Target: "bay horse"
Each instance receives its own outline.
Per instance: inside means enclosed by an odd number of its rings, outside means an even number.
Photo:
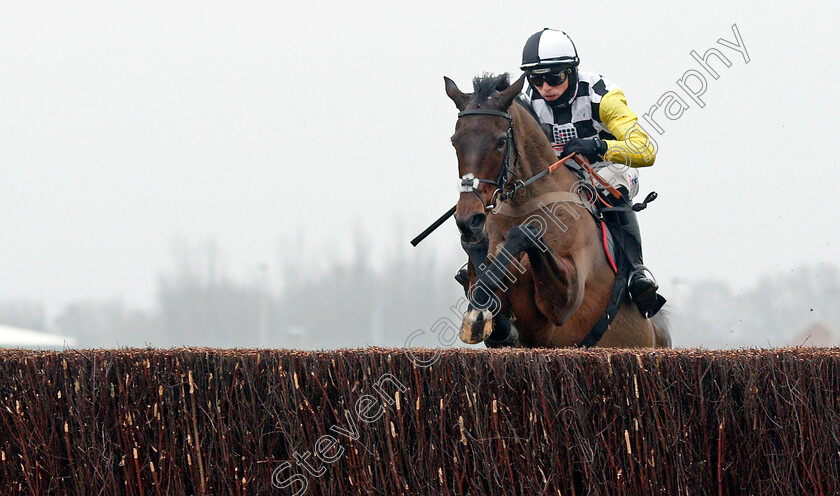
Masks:
[[[484,341],[489,347],[500,331],[503,344],[524,347],[557,347],[578,346],[599,320],[610,302],[616,277],[604,251],[601,231],[580,197],[560,194],[580,188],[580,177],[564,165],[519,190],[502,204],[503,192],[515,181],[527,180],[558,161],[552,146],[535,118],[521,105],[513,103],[525,84],[524,75],[511,85],[507,74],[496,76],[486,74],[473,80],[474,93],[462,93],[451,79],[444,77],[446,93],[460,111],[451,141],[457,153],[461,192],[454,212],[462,244],[469,257],[468,267],[470,304],[462,323],[461,340],[472,345]],[[671,337],[662,312],[647,320],[627,297],[626,293],[610,326],[597,343],[600,347],[671,347]],[[555,218],[538,220],[534,216],[550,214]],[[501,206],[508,210],[507,215],[498,215]]]

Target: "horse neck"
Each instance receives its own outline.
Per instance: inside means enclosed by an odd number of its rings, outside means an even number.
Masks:
[[[557,157],[551,145],[539,125],[529,112],[514,102],[509,111],[513,119],[514,134],[517,148],[519,153],[517,163],[514,171],[519,179],[524,180],[544,170],[557,161]],[[520,204],[543,193],[554,191],[570,191],[578,179],[576,175],[566,167],[559,167],[554,172],[530,185],[519,193],[510,202],[514,204]]]

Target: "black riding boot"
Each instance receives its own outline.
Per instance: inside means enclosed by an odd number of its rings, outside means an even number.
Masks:
[[[666,300],[657,294],[658,286],[650,270],[643,265],[641,238],[640,230],[635,211],[631,210],[612,212],[607,215],[620,226],[624,239],[620,241],[632,268],[628,284],[628,289],[631,298],[645,317],[651,317],[659,311]],[[633,206],[624,196],[620,199],[609,198],[615,206]]]

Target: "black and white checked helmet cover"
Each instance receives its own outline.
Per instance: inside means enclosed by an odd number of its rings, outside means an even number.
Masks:
[[[574,44],[569,36],[564,32],[547,28],[532,35],[527,41],[523,50],[521,70],[539,72],[540,69],[546,69],[545,73],[552,68],[558,67],[577,67],[579,63],[578,55]]]

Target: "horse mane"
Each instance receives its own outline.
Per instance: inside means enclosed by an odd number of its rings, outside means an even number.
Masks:
[[[478,104],[484,103],[493,92],[497,91],[501,92],[510,86],[510,80],[509,73],[504,73],[499,75],[495,75],[490,73],[486,73],[473,79],[473,86],[474,90],[473,97],[473,101]]]

